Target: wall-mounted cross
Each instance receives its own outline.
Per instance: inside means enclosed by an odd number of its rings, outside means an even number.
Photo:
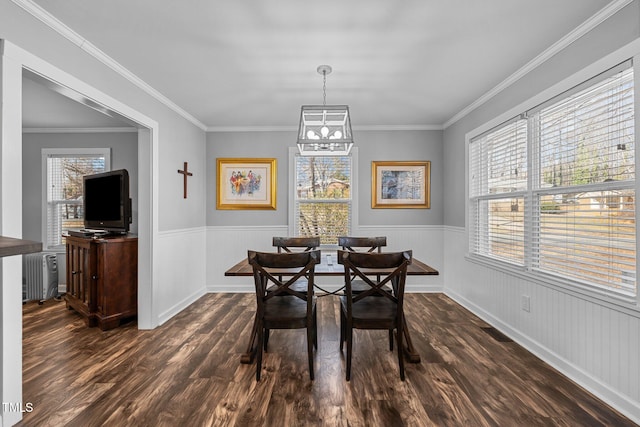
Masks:
[[[183,198],[187,199],[187,180],[188,176],[194,175],[190,172],[188,172],[188,162],[184,162],[184,168],[185,169],[176,171],[181,174],[183,174],[184,180],[184,194]]]

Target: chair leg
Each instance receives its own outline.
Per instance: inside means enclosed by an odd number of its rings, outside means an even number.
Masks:
[[[257,332],[256,355],[256,381],[258,382],[260,381],[262,361],[263,351],[264,328],[261,322],[257,325]]]
[[[343,349],[343,345],[346,338],[345,335],[345,324],[346,322],[344,314],[341,307],[340,312],[340,350],[342,353]]]
[[[318,333],[317,318],[317,314],[316,307],[314,307],[313,312],[313,338],[314,346],[317,351],[318,348]]]
[[[405,379],[404,358],[402,341],[403,339],[403,331],[402,324],[400,321],[397,327],[397,337],[398,341],[397,346],[398,357],[400,377],[403,382]]]
[[[313,350],[313,345],[314,337],[313,328],[307,326],[307,350],[308,354],[309,372],[310,378],[313,382],[314,379]]]
[[[264,329],[264,352],[267,352],[269,337],[269,329]]]
[[[392,351],[393,351],[393,339],[394,341],[393,332],[394,332],[393,329],[390,329],[389,332],[389,350]]]
[[[346,332],[347,351],[346,370],[346,381],[350,381],[351,368],[352,356],[352,352],[353,342],[352,344],[353,336],[353,330],[351,325],[347,325]]]

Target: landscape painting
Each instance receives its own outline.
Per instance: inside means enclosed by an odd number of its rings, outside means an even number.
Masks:
[[[372,161],[372,208],[430,208],[430,161]]]

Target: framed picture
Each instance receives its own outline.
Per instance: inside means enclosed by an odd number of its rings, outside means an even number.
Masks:
[[[372,161],[372,208],[417,208],[426,209],[430,208],[430,161]]]
[[[217,158],[217,165],[218,178],[217,185],[217,209],[244,210],[276,210],[276,159],[264,158]]]

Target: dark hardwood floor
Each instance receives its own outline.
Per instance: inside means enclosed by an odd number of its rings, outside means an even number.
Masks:
[[[488,325],[442,294],[408,294],[406,306],[414,343],[423,358],[420,364],[406,363],[406,382],[400,382],[395,354],[388,351],[387,331],[355,331],[352,381],[345,382],[344,358],[339,349],[339,308],[335,296],[318,299],[319,349],[315,356],[315,381],[309,381],[304,330],[272,331],[260,383],[255,382],[255,365],[240,365],[240,355],[244,350],[249,336],[255,302],[253,294],[208,294],[160,327],[151,331],[137,331],[135,321],[104,333],[99,328],[86,328],[79,314],[66,310],[64,302],[27,303],[23,308],[23,403],[32,402],[33,412],[24,414],[22,426],[427,426],[630,426],[634,424],[519,346],[495,332]]]

